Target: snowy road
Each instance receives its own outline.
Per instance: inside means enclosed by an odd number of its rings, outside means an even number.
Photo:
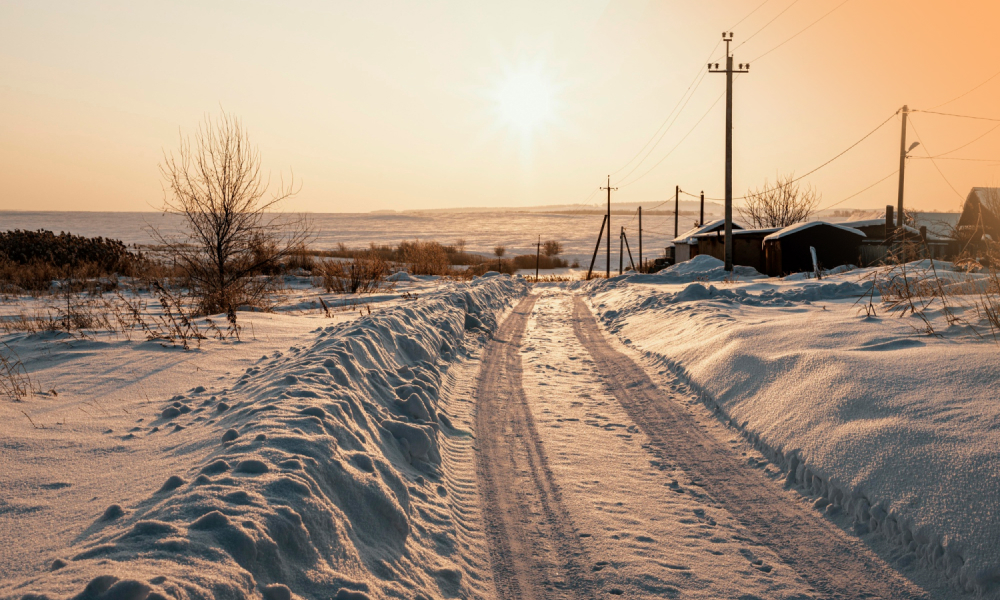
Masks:
[[[615,342],[608,342],[583,299],[559,289],[525,299],[503,323],[485,352],[477,387],[478,479],[497,595],[502,598],[572,598],[617,595],[633,598],[691,597],[716,598],[922,598],[928,595],[900,575],[866,547],[783,488],[778,473],[764,461],[711,416],[691,390],[665,370],[651,375]]]

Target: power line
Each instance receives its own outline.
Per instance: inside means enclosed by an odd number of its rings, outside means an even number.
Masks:
[[[972,158],[950,157],[943,157],[940,155],[936,156],[914,156],[910,158],[917,159],[928,159],[932,160],[936,159],[945,160],[970,161],[979,162],[1000,162],[1000,159],[990,159]]]
[[[743,45],[751,40],[755,36],[766,28],[796,4],[797,4],[799,0],[793,0],[793,2],[780,12],[763,26],[734,48],[734,51],[738,49]]]
[[[750,61],[751,63],[755,63],[765,56],[776,50],[800,35],[849,2],[851,0],[845,0],[804,28],[758,57]]]
[[[619,181],[625,180],[629,176],[638,169],[640,165],[644,162],[655,149],[669,131],[691,99],[705,77],[705,73],[701,72],[694,89],[688,97],[684,104],[674,117],[673,121],[667,127],[646,154],[629,172],[622,176]]]
[[[771,0],[764,0],[764,1],[734,25],[728,28],[729,32],[730,31],[735,28],[742,23],[748,18],[755,13],[766,4]]]
[[[1000,123],[987,131],[981,135],[975,138],[969,142],[963,145],[949,151],[940,154],[935,156],[934,158],[940,158],[957,151],[962,149],[968,146],[996,130],[996,129],[1000,128]]]
[[[931,161],[935,168],[944,180],[957,196],[961,199],[962,196],[946,177],[937,164],[934,158],[928,157]],[[923,142],[914,122],[911,120],[910,122],[918,141],[923,145],[925,149],[930,153],[929,149],[927,147]]]
[[[874,129],[843,151],[814,169],[784,184],[789,185],[797,182],[827,166],[857,146],[879,130],[892,120],[899,111],[897,111]],[[711,198],[706,195],[706,200],[720,201],[725,200],[720,198]],[[747,197],[743,196],[734,198],[736,200],[744,199]],[[693,197],[698,197],[683,191],[681,192]]]
[[[619,183],[620,188],[629,185],[641,179],[650,173],[675,151],[709,114],[723,97],[726,94],[723,92],[712,104],[709,108],[687,133],[683,136],[673,148],[648,170],[641,175],[626,183]]]
[[[622,167],[615,171],[610,174],[616,174],[624,169],[636,159],[657,136],[662,128],[670,121],[672,116],[674,116],[674,121],[667,126],[668,131],[676,120],[676,116],[679,116],[680,112],[679,111],[675,117],[674,113],[678,108],[687,96],[692,87],[696,85],[696,81],[700,86],[700,82],[704,77],[704,72],[699,69],[698,73],[696,75],[680,98],[677,103],[657,129],[655,130],[653,135],[650,138],[636,154],[626,163]],[[713,48],[709,54],[709,59],[715,51],[721,43],[721,41],[717,41],[717,44]],[[695,90],[690,92],[692,97],[697,88],[696,86]],[[660,138],[661,140],[663,136],[661,134]],[[683,111],[683,107],[679,110]],[[626,174],[622,179],[627,176]],[[691,99],[688,97],[688,101]],[[657,140],[657,144],[660,142]],[[666,132],[664,130],[664,135]],[[650,152],[653,150],[651,148]],[[685,104],[686,107],[686,101]],[[655,143],[654,146],[655,149]]]
[[[921,112],[927,114],[931,114],[961,118],[989,121],[994,122],[1000,122],[1000,119],[994,118],[975,116],[955,114],[949,113],[937,112],[929,110],[923,110],[913,109],[908,112]]]
[[[970,94],[991,81],[996,77],[1000,76],[1000,70],[994,74],[981,83],[972,88],[966,92],[952,99],[938,105],[931,107],[931,110],[944,106],[962,98]]]
[[[898,168],[881,179],[861,190],[837,202],[817,210],[817,213],[824,211],[839,205],[869,190],[893,176],[899,172]]]
[[[899,111],[897,111],[874,129],[843,151],[824,163],[812,170],[788,182],[787,185],[797,182],[825,167],[833,162],[860,144],[883,127],[885,125],[894,118]]]

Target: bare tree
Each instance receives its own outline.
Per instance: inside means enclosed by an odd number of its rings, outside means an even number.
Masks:
[[[498,259],[498,267],[497,271],[502,273],[501,266],[501,260],[503,255],[505,254],[506,250],[505,246],[501,245],[494,246],[494,253]]]
[[[172,252],[188,280],[197,303],[196,310],[199,314],[228,313],[233,320],[238,306],[266,306],[279,283],[277,275],[281,260],[303,246],[308,240],[308,229],[304,218],[292,218],[274,211],[282,201],[296,194],[293,176],[287,186],[281,180],[276,190],[270,193],[270,178],[262,175],[259,151],[252,145],[239,119],[223,112],[216,120],[207,116],[191,141],[182,137],[177,156],[165,154],[160,169],[165,185],[164,211],[181,215],[187,224],[187,233],[179,238],[169,237],[154,229],[153,235]]]
[[[744,206],[738,207],[738,212],[742,220],[749,226],[755,228],[765,228],[784,227],[807,220],[815,210],[821,199],[821,195],[810,186],[800,189],[800,184],[794,180],[794,175],[776,176],[776,181],[772,186],[766,179],[762,188],[752,190],[747,193]]]
[[[460,253],[464,253],[467,246],[467,241],[463,238],[459,238],[455,243],[455,249]]]
[[[549,257],[553,257],[559,255],[563,249],[562,245],[559,241],[553,240],[548,240],[542,244],[542,252],[545,256]]]

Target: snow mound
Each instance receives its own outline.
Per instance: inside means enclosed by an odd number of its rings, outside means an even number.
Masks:
[[[416,280],[409,274],[405,271],[399,271],[394,273],[386,278],[387,281],[398,282],[411,282]]]
[[[729,278],[730,274],[724,270],[724,262],[709,255],[698,255],[690,260],[675,264],[653,275],[662,282],[678,283],[698,281],[719,281]],[[735,265],[732,275],[741,278],[754,278],[763,276],[752,267]]]
[[[902,567],[919,567],[941,574],[963,590],[1000,598],[1000,500],[996,493],[1000,472],[1000,407],[994,397],[1000,381],[995,343],[970,336],[966,340],[916,335],[923,323],[915,316],[887,319],[878,304],[874,315],[860,307],[857,299],[871,290],[864,273],[847,273],[819,280],[770,279],[717,287],[698,281],[682,285],[626,285],[587,288],[606,329],[648,357],[671,368],[695,387],[711,410],[738,430],[786,474],[786,483],[815,498],[814,506],[832,516],[845,516],[859,535],[878,534],[891,542],[891,559]],[[930,264],[909,264],[913,272]]]
[[[0,584],[0,598],[70,597],[148,600],[210,598],[354,598],[467,596],[461,571],[448,557],[458,538],[442,482],[441,437],[455,433],[438,404],[444,373],[481,331],[493,331],[502,312],[528,291],[523,283],[505,277],[454,285],[410,303],[343,324],[318,329],[312,346],[291,348],[249,368],[231,387],[207,390],[202,385],[169,400],[143,435],[167,435],[177,427],[202,431],[196,442],[175,451],[203,453],[202,462],[188,472],[163,472],[163,485],[144,502],[110,506],[54,564],[51,571],[10,587]],[[456,574],[443,584],[441,572]]]

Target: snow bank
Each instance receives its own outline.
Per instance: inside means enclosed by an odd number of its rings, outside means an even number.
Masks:
[[[917,335],[922,323],[915,317],[869,317],[855,302],[868,288],[861,271],[808,281],[757,280],[719,288],[699,282],[674,285],[641,280],[593,282],[584,287],[608,330],[652,360],[663,362],[689,380],[708,404],[788,473],[787,482],[814,496],[817,509],[850,515],[859,534],[878,533],[896,544],[892,558],[900,569],[924,568],[944,575],[965,590],[995,594],[1000,584],[1000,408],[995,392],[1000,381],[1000,351],[995,344],[961,332],[942,338]]]
[[[140,435],[163,435],[184,429],[201,430],[195,441],[175,452],[201,451],[203,458],[194,470],[162,473],[163,486],[143,502],[109,506],[51,566],[51,571],[22,582],[0,582],[0,597],[32,599],[64,597],[143,600],[262,597],[273,600],[297,597],[351,600],[388,597],[419,598],[463,595],[463,569],[449,558],[458,542],[443,478],[439,441],[442,435],[460,435],[439,403],[443,372],[463,354],[468,335],[488,334],[511,303],[526,293],[527,286],[518,279],[495,277],[451,286],[408,303],[345,324],[316,329],[314,343],[263,359],[227,388],[210,390],[198,383],[187,392],[173,397]]]

